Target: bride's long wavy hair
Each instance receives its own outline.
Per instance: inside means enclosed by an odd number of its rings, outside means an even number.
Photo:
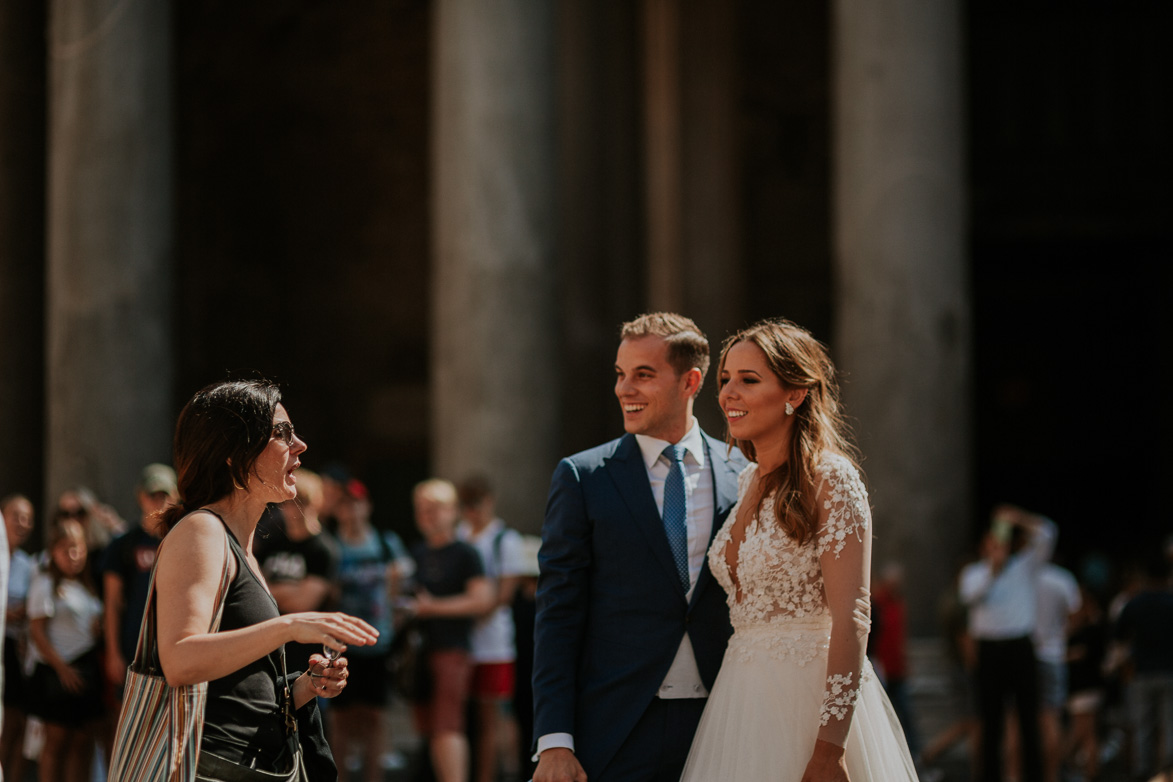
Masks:
[[[787,459],[781,466],[761,478],[762,490],[756,511],[760,513],[763,500],[772,497],[777,521],[784,532],[803,545],[814,536],[818,521],[817,496],[817,468],[825,453],[841,454],[858,467],[858,452],[852,441],[850,428],[842,415],[835,369],[826,348],[805,329],[785,319],[768,319],[735,333],[724,341],[719,363],[718,378],[724,372],[728,353],[733,346],[742,342],[752,342],[763,351],[769,368],[786,389],[801,388],[807,390],[806,398],[795,408],[793,433]],[[726,441],[740,449],[751,460],[758,461],[751,441],[733,439],[727,428]]]

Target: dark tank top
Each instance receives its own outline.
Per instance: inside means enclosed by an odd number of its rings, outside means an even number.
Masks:
[[[224,677],[209,682],[201,749],[233,762],[270,771],[277,770],[275,761],[285,745],[284,729],[278,681],[281,662],[279,649]],[[223,632],[253,625],[280,616],[275,601],[250,568],[240,545],[226,525],[231,553],[236,561],[238,571],[229,586],[219,630]]]

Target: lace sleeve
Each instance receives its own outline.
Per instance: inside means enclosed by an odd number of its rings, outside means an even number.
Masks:
[[[825,691],[818,737],[838,746],[845,745],[865,669],[864,660],[867,638],[870,628],[870,591],[871,522],[866,490],[855,467],[839,456],[824,462],[818,496],[820,517],[817,543],[826,597],[832,620]]]

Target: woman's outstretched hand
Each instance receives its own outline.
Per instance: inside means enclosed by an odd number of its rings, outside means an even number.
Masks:
[[[340,653],[344,652],[348,645],[361,646],[372,645],[378,641],[379,631],[363,620],[346,614],[335,612],[303,612],[287,615],[291,630],[291,641],[311,645],[323,645]]]

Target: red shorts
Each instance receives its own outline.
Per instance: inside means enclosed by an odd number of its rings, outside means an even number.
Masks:
[[[449,733],[465,733],[465,712],[472,675],[472,663],[468,651],[456,649],[429,652],[428,661],[433,678],[432,693],[428,702],[415,704],[413,708],[417,732],[425,736]]]
[[[484,663],[476,664],[474,668],[471,694],[474,699],[485,700],[497,700],[513,698],[515,686],[515,662],[503,662],[501,663]]]

